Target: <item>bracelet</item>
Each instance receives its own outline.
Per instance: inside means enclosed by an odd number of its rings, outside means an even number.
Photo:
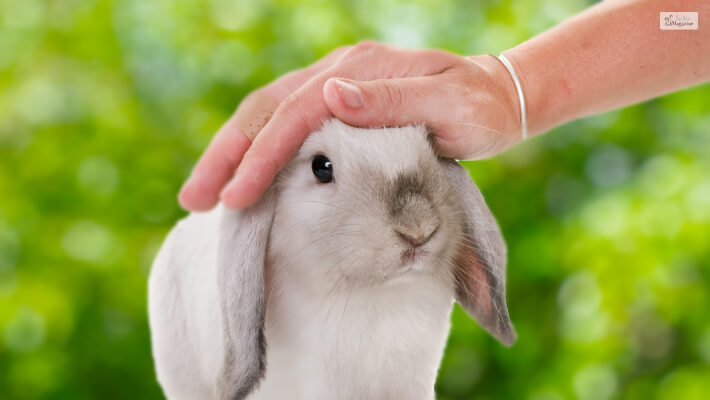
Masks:
[[[525,140],[527,137],[527,126],[526,109],[524,96],[521,84],[517,74],[511,63],[509,61],[502,53],[501,55],[497,57],[504,65],[512,77],[517,91],[519,100],[521,115],[521,131],[522,140]]]

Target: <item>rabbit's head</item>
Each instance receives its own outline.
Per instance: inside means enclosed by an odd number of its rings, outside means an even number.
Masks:
[[[365,130],[353,128],[336,121],[329,121],[321,130],[311,134],[297,155],[280,175],[276,183],[278,197],[269,250],[276,262],[284,260],[297,265],[307,265],[311,273],[333,275],[332,279],[344,281],[352,285],[373,285],[404,274],[424,274],[441,273],[448,268],[463,234],[463,220],[460,206],[440,164],[428,141],[424,128],[390,128],[386,130]]]
[[[448,276],[452,286],[452,296],[488,331],[506,345],[511,345],[515,338],[505,302],[505,273],[506,249],[498,226],[469,175],[456,161],[436,157],[424,126],[380,129],[356,129],[333,119],[311,135],[258,204],[247,210],[226,212],[222,224],[223,234],[220,245],[220,285],[226,333],[228,353],[220,380],[220,392],[232,394],[222,398],[233,398],[248,394],[263,373],[265,345],[263,340],[264,304],[264,262],[267,249],[271,260],[309,266],[309,273],[329,274],[352,285],[376,285],[405,276]]]

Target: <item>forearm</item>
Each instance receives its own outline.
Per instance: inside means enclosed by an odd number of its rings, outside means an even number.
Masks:
[[[710,0],[607,0],[550,30],[514,48],[504,52],[519,73],[526,100],[530,134],[540,133],[573,119],[621,107],[710,80],[710,30],[707,25],[710,21]],[[660,11],[698,11],[699,30],[659,30]]]

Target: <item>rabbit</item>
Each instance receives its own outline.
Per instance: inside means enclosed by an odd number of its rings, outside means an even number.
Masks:
[[[206,213],[194,213],[177,223],[158,252],[149,277],[149,311],[152,346],[158,380],[169,400],[198,399],[433,399],[436,375],[448,335],[451,308],[455,300],[492,335],[508,347],[516,338],[505,300],[506,247],[497,224],[466,170],[453,159],[438,158],[425,126],[370,129],[353,128],[333,118],[311,134],[256,205],[244,210],[230,210],[220,206]]]

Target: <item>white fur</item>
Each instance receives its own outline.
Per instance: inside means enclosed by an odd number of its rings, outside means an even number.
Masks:
[[[434,381],[449,329],[449,313],[453,301],[448,284],[431,280],[423,276],[401,276],[379,287],[338,292],[332,282],[311,275],[300,279],[288,271],[309,269],[313,265],[268,266],[269,283],[266,331],[267,343],[267,373],[258,390],[248,399],[387,399],[391,398],[432,399]],[[214,399],[214,386],[222,359],[222,318],[220,314],[215,260],[219,215],[223,209],[219,207],[208,213],[193,214],[181,221],[169,236],[155,261],[149,283],[150,297],[149,308],[151,320],[153,349],[159,381],[169,399]],[[359,374],[356,380],[352,375],[355,370]],[[173,329],[177,325],[190,329]]]
[[[345,289],[326,279],[292,274],[284,268],[273,268],[271,274],[270,295],[267,312],[267,375],[259,390],[254,394],[253,399],[386,399],[390,398],[429,399],[434,398],[433,387],[448,331],[448,318],[453,299],[448,288],[443,283],[418,277],[401,277],[374,288]],[[300,270],[314,266],[300,265],[286,267]]]
[[[450,223],[423,248],[430,253],[406,268],[401,265],[402,245],[386,219],[387,207],[371,199],[377,188],[351,172],[370,168],[373,180],[393,179],[400,173],[414,172],[437,163],[422,127],[375,130],[357,130],[336,122],[328,122],[321,131],[312,134],[278,180],[279,193],[266,259],[266,288],[267,302],[265,327],[267,363],[266,375],[248,399],[433,399],[436,374],[447,336],[455,285],[447,259],[451,257],[454,238],[460,226]],[[220,310],[217,258],[223,209],[219,207],[207,213],[191,214],[173,229],[156,258],[149,281],[149,308],[154,357],[159,381],[169,399],[212,399],[218,396],[215,386],[224,357],[224,317]],[[310,160],[318,153],[327,154],[334,164],[335,183],[317,184],[310,170]],[[460,215],[442,217],[460,219]]]
[[[223,357],[222,319],[217,286],[217,244],[220,208],[211,212],[202,214],[192,214],[177,224],[164,243],[153,265],[149,281],[149,311],[154,358],[156,362],[158,380],[168,399],[215,399],[214,385]]]

